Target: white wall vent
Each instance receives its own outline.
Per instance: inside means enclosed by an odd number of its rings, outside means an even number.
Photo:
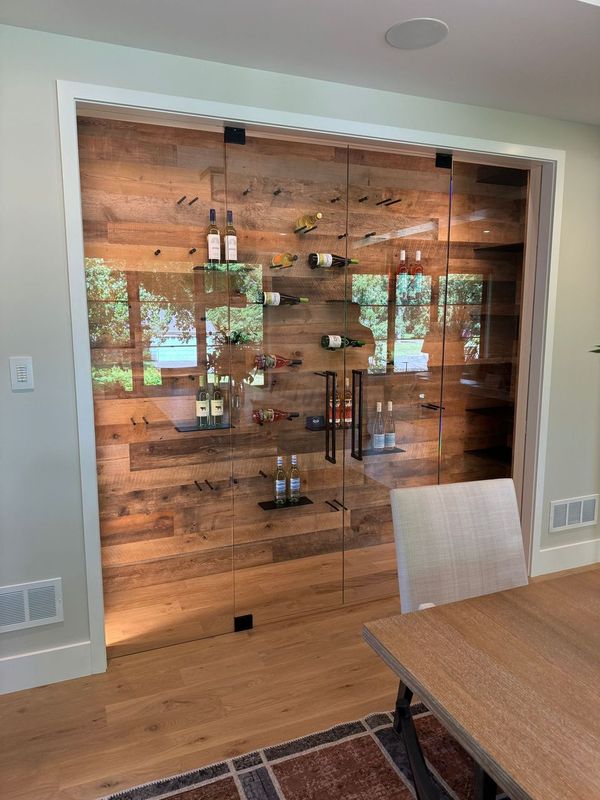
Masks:
[[[0,632],[5,632],[63,621],[62,578],[53,579],[0,587]]]
[[[549,529],[551,533],[564,531],[580,527],[595,525],[598,520],[598,506],[599,494],[551,502],[550,519],[550,524]]]

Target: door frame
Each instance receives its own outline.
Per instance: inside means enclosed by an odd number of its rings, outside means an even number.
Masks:
[[[526,249],[525,263],[533,266],[532,283],[526,291],[531,303],[531,314],[526,323],[531,333],[526,344],[526,362],[520,366],[519,379],[527,378],[527,391],[518,406],[527,423],[520,480],[524,488],[521,506],[523,533],[530,575],[548,571],[539,553],[543,515],[543,500],[558,271],[558,262],[566,153],[562,150],[298,113],[68,81],[57,80],[57,95],[64,198],[66,243],[74,365],[91,662],[91,672],[105,672],[107,664],[105,638],[94,419],[84,263],[84,248],[77,129],[77,111],[155,123],[206,128],[207,124],[241,126],[281,136],[344,141],[387,150],[443,150],[465,160],[486,159],[486,163],[536,168],[535,195],[529,194],[530,207],[536,210],[537,236]],[[528,233],[536,229],[532,220]]]

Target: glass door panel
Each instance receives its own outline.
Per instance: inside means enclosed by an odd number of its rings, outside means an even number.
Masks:
[[[346,377],[353,375],[354,388],[353,413],[355,428],[347,440],[345,466],[345,498],[344,591],[346,601],[358,601],[397,593],[397,584],[389,490],[397,487],[437,483],[443,356],[443,320],[438,316],[439,280],[447,275],[447,236],[450,195],[450,170],[435,168],[435,158],[353,149],[349,151],[349,194],[348,257],[359,262],[347,267],[348,336],[366,341],[363,347],[347,349]],[[353,333],[355,323],[363,326],[360,336]]]
[[[234,548],[236,616],[252,615],[255,624],[342,603],[343,535],[343,430],[336,431],[326,400],[343,388],[344,351],[330,352],[321,347],[321,335],[343,335],[345,318],[344,269],[333,265],[310,267],[309,253],[345,254],[347,148],[261,137],[246,132],[246,145],[226,145],[227,208],[231,210],[237,234],[237,261],[229,269],[231,318],[232,376],[235,383],[232,440],[234,456]],[[301,482],[298,503],[286,500],[292,456],[297,456]],[[275,488],[278,456],[282,458],[286,484],[277,506]]]
[[[229,375],[229,345],[218,338],[217,310],[227,307],[227,284],[206,271],[206,231],[210,207],[224,219],[224,148],[222,134],[87,118],[78,121],[85,244],[85,260],[98,470],[98,490],[104,586],[106,634],[109,655],[116,656],[225,632],[233,629],[232,510],[230,430],[226,426],[227,412],[199,425],[196,401],[200,378],[211,392],[216,368],[224,376]]]
[[[441,483],[511,476],[515,399],[516,391],[528,171],[455,161],[453,171],[452,213],[450,220],[449,266],[447,280],[442,279],[439,288],[439,317],[444,321],[445,343],[440,478]]]

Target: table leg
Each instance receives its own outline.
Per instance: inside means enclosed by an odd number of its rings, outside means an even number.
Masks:
[[[485,771],[481,766],[476,765],[475,782],[475,800],[496,800],[497,792],[497,786],[495,782]]]
[[[395,710],[393,729],[403,740],[405,745],[409,763],[411,769],[417,800],[441,800],[441,795],[428,770],[418,739],[410,709],[413,692],[400,681]],[[487,800],[487,796],[482,799]]]

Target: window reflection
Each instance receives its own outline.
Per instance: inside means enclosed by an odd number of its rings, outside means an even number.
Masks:
[[[425,340],[430,331],[430,312],[432,292],[431,277],[424,275],[415,275],[399,274],[396,278],[396,308],[394,354],[394,372],[419,372],[428,370],[429,355],[422,351]]]
[[[352,276],[352,302],[360,305],[359,323],[371,329],[375,342],[374,354],[369,359],[368,373],[373,374],[385,373],[387,368],[388,340],[388,302],[389,280],[386,275],[356,274]]]
[[[483,274],[459,274],[449,273],[446,291],[446,276],[441,276],[439,280],[438,321],[443,324],[445,313],[446,336],[463,339],[464,351],[465,361],[470,361],[478,359],[480,354],[481,334],[481,307],[483,300]]]

